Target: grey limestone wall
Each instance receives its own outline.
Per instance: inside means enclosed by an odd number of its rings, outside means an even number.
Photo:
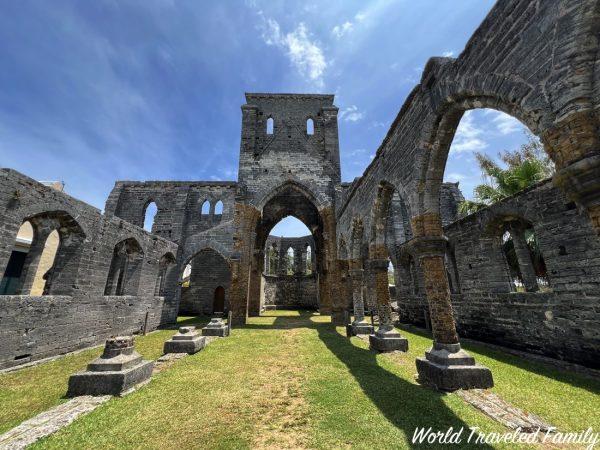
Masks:
[[[262,284],[263,288],[262,299],[264,308],[309,309],[317,310],[319,306],[318,299],[315,248],[314,238],[310,235],[296,238],[269,236],[266,241],[263,280]],[[293,252],[293,259],[289,257],[290,248]]]
[[[481,211],[458,220],[444,228],[457,273],[452,301],[458,328],[461,335],[583,364],[598,368],[600,353],[600,240],[593,229],[587,216],[578,210],[551,181],[545,181]],[[548,285],[539,292],[515,292],[501,245],[504,224],[515,220],[531,224],[547,269]],[[398,299],[401,321],[426,325],[427,306],[423,296],[399,293]],[[447,270],[453,272],[452,264],[447,260]]]
[[[272,308],[279,309],[300,309],[317,310],[319,306],[318,303],[318,297],[316,275],[301,275],[277,276],[263,275],[264,305],[266,309]]]
[[[242,128],[239,169],[240,196],[246,201],[260,207],[268,194],[287,182],[293,182],[304,187],[322,205],[333,205],[335,196],[335,186],[340,183],[340,170],[337,119],[338,108],[333,105],[333,95],[301,94],[254,94],[246,94],[246,104],[242,106]],[[307,134],[307,119],[313,120],[314,126],[314,134]],[[267,122],[270,117],[273,121],[273,134],[267,134]]]
[[[179,310],[179,314],[184,315],[212,314],[214,311],[216,290],[221,286],[224,290],[225,294],[224,299],[224,305],[226,312],[229,308],[229,290],[231,282],[231,272],[228,262],[218,253],[211,249],[206,249],[201,251],[191,260],[192,268],[189,281],[189,287],[182,288],[182,292]]]
[[[172,297],[158,295],[159,276],[163,275],[165,286],[175,286],[177,281],[172,271],[161,272],[160,262],[163,257],[177,254],[178,246],[173,242],[151,234],[136,226],[116,217],[103,215],[96,208],[41,184],[13,170],[0,168],[0,271],[4,273],[20,227],[26,220],[33,224],[34,238],[29,255],[33,256],[42,246],[47,232],[54,229],[59,232],[60,244],[46,283],[47,295],[35,298],[27,295],[11,296],[0,296],[0,339],[3,344],[0,351],[0,368],[99,343],[107,336],[139,330],[147,311],[149,315],[148,330],[171,320],[177,308]],[[125,240],[135,242],[137,249],[135,270],[130,270],[124,291],[132,295],[113,297],[104,295],[115,247]],[[34,267],[36,262],[32,259],[30,267]]]

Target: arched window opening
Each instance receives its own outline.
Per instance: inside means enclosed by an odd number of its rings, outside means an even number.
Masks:
[[[34,295],[70,295],[76,284],[82,245],[86,238],[79,224],[70,216],[61,210],[37,214],[22,224],[18,232],[12,252],[0,286],[0,293],[5,294]]]
[[[49,286],[48,280],[52,274],[57,253],[60,246],[60,236],[58,231],[55,230],[50,233],[46,239],[34,278],[33,284],[29,293],[29,295],[36,296],[47,295]]]
[[[310,245],[306,245],[306,258],[305,263],[306,269],[305,274],[310,276],[313,272],[312,254],[312,250]]]
[[[502,250],[508,266],[510,277],[512,281],[512,290],[519,292],[525,292],[546,291],[550,290],[548,275],[546,265],[541,250],[539,242],[531,225],[518,222],[511,222],[505,226],[502,238]]]
[[[171,253],[167,253],[161,257],[159,263],[159,267],[157,279],[155,287],[155,296],[164,296],[165,294],[166,281],[170,277],[171,271],[175,266],[175,258]]]
[[[451,196],[456,204],[459,217],[470,214],[505,198],[512,196],[533,185],[552,176],[554,167],[541,142],[527,127],[516,118],[498,110],[485,108],[468,109],[463,113],[454,134],[448,131],[451,120],[440,131],[440,140],[436,145],[442,149],[448,149],[446,164],[437,167],[445,182],[457,184],[455,191]],[[448,212],[450,204],[441,210],[443,222]],[[456,220],[456,213],[453,217],[446,217],[446,223]],[[470,160],[477,161],[477,164],[464,164]],[[444,206],[444,201],[440,197],[440,203]]]
[[[450,292],[454,294],[460,293],[460,285],[459,276],[454,250],[449,248],[445,256],[445,263]]]
[[[190,277],[192,270],[192,264],[190,261],[185,267],[182,276],[182,287],[186,287],[184,288],[190,287]]]
[[[107,280],[104,295],[111,296],[138,295],[139,281],[143,265],[144,254],[142,249],[137,241],[132,237],[120,242],[115,246]]]
[[[286,253],[287,269],[286,271],[287,275],[293,275],[295,272],[295,259],[294,250],[291,246],[287,251]]]
[[[147,232],[152,232],[153,227],[158,211],[156,203],[150,202],[147,206],[144,213],[144,220],[143,227]]]
[[[307,135],[314,135],[314,122],[312,118],[308,118],[306,124],[306,131]]]
[[[274,242],[269,248],[267,253],[268,257],[268,263],[267,265],[268,269],[267,273],[270,275],[276,275],[277,271],[277,264],[278,258],[276,245]]]
[[[395,269],[393,264],[391,260],[388,260],[388,285],[390,286],[394,286],[396,285],[395,278]]]
[[[420,295],[419,281],[417,269],[413,258],[411,258],[410,261],[409,266],[409,270],[411,279],[412,293],[414,295]]]
[[[222,215],[223,213],[223,202],[219,200],[216,204],[215,207],[214,214],[217,215]]]
[[[21,290],[21,279],[23,274],[28,253],[31,247],[34,236],[34,231],[32,225],[29,221],[25,221],[21,226],[18,231],[12,251],[0,285],[0,295],[13,295],[18,294]]]
[[[274,121],[272,117],[269,117],[267,120],[266,127],[266,131],[268,135],[272,135],[274,132]]]
[[[209,200],[205,200],[202,204],[201,211],[201,215],[204,216],[208,216],[210,213],[210,202]]]

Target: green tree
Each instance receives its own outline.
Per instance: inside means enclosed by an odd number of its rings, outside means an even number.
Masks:
[[[477,186],[474,190],[474,200],[464,200],[459,206],[459,211],[463,214],[471,214],[483,208],[515,194],[532,185],[551,176],[555,170],[552,162],[547,156],[539,139],[528,132],[527,136],[528,140],[518,150],[501,152],[498,156],[505,166],[503,167],[486,154],[477,151],[476,157],[484,178],[484,183]]]

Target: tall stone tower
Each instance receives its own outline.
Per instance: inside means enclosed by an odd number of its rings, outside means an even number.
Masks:
[[[318,278],[319,308],[322,313],[340,316],[342,308],[331,300],[337,288],[335,201],[336,188],[341,182],[337,118],[338,108],[333,105],[334,95],[300,94],[248,94],[242,109],[242,124],[238,181],[234,222],[234,252],[236,256],[232,263],[231,307],[235,323],[243,323],[247,315],[258,315],[260,311],[260,283],[263,270],[265,242],[272,227],[284,217],[291,215],[299,219],[310,229],[315,241],[315,267]]]
[[[242,106],[242,124],[238,182],[246,191],[248,202],[261,201],[260,196],[289,179],[306,187],[317,196],[323,196],[330,200],[334,197],[334,186],[340,183],[340,163],[337,120],[338,108],[333,105],[334,95],[298,94],[262,94],[246,93],[246,104]]]

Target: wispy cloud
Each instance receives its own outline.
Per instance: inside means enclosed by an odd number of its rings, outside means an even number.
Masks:
[[[502,135],[507,135],[519,131],[523,129],[523,124],[513,117],[509,115],[499,111],[494,111],[495,116],[492,121],[498,130]]]
[[[341,111],[338,115],[339,119],[348,122],[356,122],[364,118],[364,113],[360,111],[356,105],[351,105],[353,106],[348,107]]]
[[[446,51],[442,53],[442,56],[445,57],[453,57],[455,53],[453,52],[455,51]]]
[[[445,174],[445,181],[452,182],[459,182],[467,178],[468,177],[464,174],[456,172],[450,172],[452,173]]]
[[[318,42],[312,39],[311,34],[305,24],[301,22],[292,32],[285,33],[281,31],[281,27],[277,21],[271,18],[266,18],[262,12],[259,12],[264,21],[260,24],[263,40],[267,45],[274,46],[281,49],[285,52],[291,63],[298,71],[301,75],[320,86],[323,85],[323,75],[328,65],[323,52]]]
[[[476,124],[471,111],[466,111],[456,131],[455,136],[450,148],[450,152],[458,153],[478,151],[485,149],[488,145],[481,137],[484,133],[483,129],[479,128]]]
[[[332,30],[332,34],[338,39],[342,38],[344,35],[350,33],[354,28],[353,22],[347,21],[343,23],[344,24],[334,26]]]

